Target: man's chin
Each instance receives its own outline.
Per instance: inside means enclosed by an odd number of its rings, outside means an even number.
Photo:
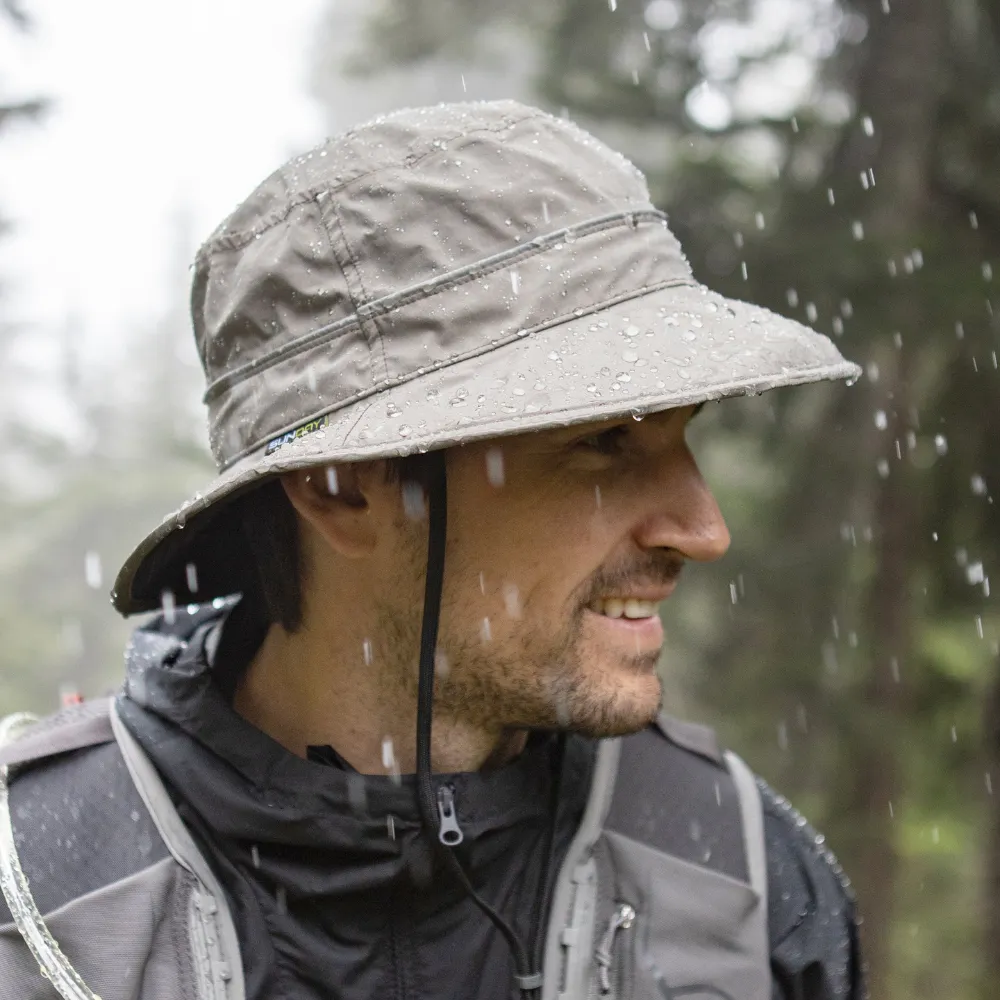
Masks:
[[[565,728],[593,738],[603,738],[623,736],[641,731],[652,723],[660,710],[662,697],[662,684],[654,671],[630,677],[623,681],[613,677],[604,678],[603,690],[589,692],[584,697],[578,698]]]

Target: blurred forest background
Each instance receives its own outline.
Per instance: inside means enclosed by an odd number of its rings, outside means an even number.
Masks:
[[[571,117],[626,152],[647,172],[655,202],[669,213],[698,277],[729,295],[765,304],[829,333],[865,373],[857,385],[811,387],[713,406],[696,428],[697,449],[730,523],[735,543],[726,561],[691,573],[667,612],[668,652],[664,665],[674,711],[714,722],[732,745],[822,828],[856,884],[874,998],[1000,998],[1000,613],[989,579],[1000,589],[1000,336],[1000,1],[988,0],[324,0],[309,40],[310,87],[331,131],[393,106],[478,97],[517,96]],[[56,344],[47,388],[56,387],[64,415],[55,427],[24,405],[19,344],[43,332],[0,318],[0,708],[51,709],[66,684],[93,695],[116,685],[127,626],[112,615],[105,596],[119,561],[142,532],[210,476],[198,403],[198,375],[187,356],[186,280],[195,233],[179,210],[169,310],[129,330],[127,349],[107,364],[81,363],[74,320],[44,334]],[[0,107],[0,131],[33,116],[44,129],[45,93]],[[17,30],[30,31],[30,10],[4,0],[0,13]]]

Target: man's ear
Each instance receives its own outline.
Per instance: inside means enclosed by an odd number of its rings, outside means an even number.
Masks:
[[[371,517],[372,507],[367,493],[371,485],[370,471],[354,463],[341,466],[314,467],[281,475],[282,485],[291,504],[303,521],[337,553],[348,558],[362,558],[371,553],[377,544],[378,519]]]

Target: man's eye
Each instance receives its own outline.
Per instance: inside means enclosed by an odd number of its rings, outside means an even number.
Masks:
[[[578,445],[605,455],[614,455],[620,453],[628,430],[622,426],[616,426],[605,431],[587,436],[578,440]]]

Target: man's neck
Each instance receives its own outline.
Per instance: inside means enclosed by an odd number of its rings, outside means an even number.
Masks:
[[[292,753],[305,758],[308,746],[330,745],[354,768],[364,774],[411,773],[415,771],[416,692],[378,655],[363,656],[364,643],[357,641],[357,655],[347,653],[352,644],[307,628],[291,634],[273,625],[237,686],[233,704],[237,712]],[[473,771],[499,766],[521,753],[527,739],[524,731],[489,728],[462,720],[435,715],[432,738],[432,767],[435,772]]]

